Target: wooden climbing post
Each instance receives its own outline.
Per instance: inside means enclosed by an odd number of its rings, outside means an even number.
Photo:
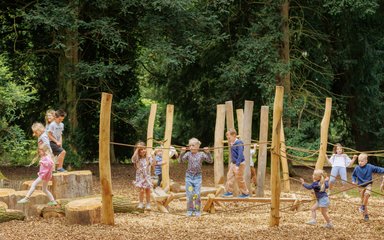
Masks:
[[[276,89],[274,104],[273,115],[272,138],[271,153],[271,203],[270,222],[270,226],[279,226],[280,214],[279,210],[280,206],[280,164],[280,143],[281,121],[283,108],[283,104],[284,88],[281,86],[277,86]]]
[[[165,141],[163,145],[164,148],[162,158],[164,163],[165,163],[162,167],[162,187],[167,191],[168,191],[170,187],[169,168],[169,159],[170,161],[169,153],[172,137],[173,119],[174,109],[174,105],[172,105],[168,104],[166,110],[166,122],[165,135],[164,139]]]
[[[157,104],[151,104],[150,114],[149,116],[147,130],[147,144],[146,142],[147,148],[147,155],[150,154],[151,154],[151,150],[153,146],[153,136],[155,120],[157,108]]]
[[[230,129],[235,129],[234,119],[233,106],[233,102],[231,101],[227,101],[225,102],[226,110],[226,123],[227,131]],[[237,196],[239,192],[238,186],[236,180],[233,187],[233,192],[234,196]],[[228,147],[229,151],[228,156],[228,168],[229,168],[231,161],[231,156],[230,145],[228,142]],[[238,133],[239,135],[239,132]]]
[[[257,181],[256,196],[259,197],[264,197],[264,186],[266,170],[267,160],[267,154],[268,136],[269,114],[269,107],[267,106],[262,106],[261,108],[260,121],[259,142],[258,162],[257,173]]]
[[[281,148],[280,155],[282,167],[283,177],[283,191],[286,192],[290,192],[289,170],[288,164],[286,144],[285,143],[285,136],[284,131],[283,122],[281,119],[281,130],[280,134]]]
[[[99,165],[100,179],[102,194],[102,198],[101,221],[103,224],[114,225],[114,213],[112,201],[112,183],[111,178],[110,155],[110,118],[111,116],[112,94],[102,93],[100,116],[99,141]]]
[[[315,169],[323,169],[323,168],[325,161],[325,157],[327,149],[328,139],[328,133],[330,121],[332,106],[332,98],[326,98],[326,103],[324,115],[321,124],[320,141],[320,146],[318,159],[316,165]]]
[[[223,143],[224,138],[225,122],[225,117],[226,111],[225,106],[226,105],[222,104],[217,105],[216,121],[215,130],[214,151],[214,177],[215,187],[217,187],[221,184],[224,184],[224,169],[223,148],[224,144]]]
[[[251,141],[252,129],[252,125],[253,109],[254,103],[255,102],[246,100],[245,103],[244,109],[243,130],[242,137],[244,144],[244,151],[245,163],[246,165],[244,174],[246,185],[249,191],[249,194],[252,195],[251,185],[251,181],[250,160],[250,151]]]
[[[237,119],[238,125],[238,135],[240,135],[240,138],[243,139],[243,132],[244,128],[243,130],[244,122],[244,113],[243,109],[237,109],[236,112]]]

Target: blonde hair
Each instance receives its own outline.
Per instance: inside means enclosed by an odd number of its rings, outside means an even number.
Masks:
[[[138,151],[138,149],[146,148],[146,144],[142,141],[140,141],[136,143],[134,149],[134,153],[132,157],[131,158],[131,159],[137,169],[137,163],[140,158]],[[147,166],[149,166],[149,162],[150,164],[148,153],[145,157],[147,162]]]
[[[368,155],[365,153],[361,153],[360,155],[359,153],[358,160],[367,160],[368,162]]]
[[[40,131],[42,134],[45,130],[45,128],[42,123],[38,122],[35,122],[31,127],[32,131],[37,132],[35,131]]]
[[[337,147],[340,147],[342,149],[342,153],[344,153],[344,149],[342,145],[340,143],[336,143],[333,148],[333,153],[336,154],[337,152]]]
[[[227,133],[228,133],[233,136],[237,136],[237,131],[234,129],[232,128],[228,130]]]
[[[195,145],[200,146],[201,144],[201,142],[196,138],[193,138],[189,139],[189,145]]]
[[[47,145],[43,143],[42,144],[38,144],[38,150],[42,149],[44,151],[45,155],[49,156],[52,160],[53,158],[53,156],[50,146]],[[40,157],[38,153],[32,160],[29,166],[33,165],[35,163],[39,160]]]
[[[50,114],[54,117],[55,117],[55,115],[56,111],[52,109],[48,109],[46,112],[45,118],[45,122],[47,126],[49,124],[47,115]]]
[[[325,181],[326,175],[324,171],[320,169],[316,169],[313,174],[315,177],[319,177],[320,179],[320,187],[321,185],[320,191],[323,192],[325,191]]]

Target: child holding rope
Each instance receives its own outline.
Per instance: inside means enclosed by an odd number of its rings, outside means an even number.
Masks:
[[[188,167],[186,173],[186,180],[185,187],[186,185],[187,208],[187,216],[192,216],[194,213],[198,218],[201,214],[201,206],[200,191],[202,183],[202,172],[201,168],[202,166],[202,162],[205,161],[209,163],[213,163],[213,160],[208,148],[209,147],[204,147],[204,152],[198,151],[201,144],[199,140],[195,138],[191,138],[189,141],[189,145],[188,149],[184,147],[181,150],[180,161],[184,162],[188,161]],[[190,151],[185,152],[189,149]]]
[[[139,203],[138,208],[143,210],[144,206],[144,192],[146,197],[146,205],[145,210],[151,210],[150,199],[150,195],[152,186],[151,175],[150,177],[151,171],[151,167],[153,160],[151,156],[147,155],[146,144],[143,142],[138,142],[135,146],[134,153],[132,157],[132,161],[134,164],[136,171],[136,178],[134,182],[135,187],[139,188]]]
[[[167,163],[163,162],[162,156],[163,152],[163,146],[159,146],[161,147],[156,147],[153,153],[155,161],[155,168],[154,172],[158,179],[157,186],[158,187],[160,187],[162,182],[162,166],[166,164]],[[178,154],[176,150],[173,146],[170,146],[169,153],[169,158],[172,159],[176,159],[178,158]]]
[[[367,163],[368,161],[368,155],[365,153],[361,153],[358,158],[359,165],[355,167],[355,168],[352,174],[352,183],[359,185],[359,190],[361,197],[361,204],[359,211],[363,213],[365,222],[369,220],[367,205],[368,205],[368,200],[371,194],[373,181],[372,176],[373,173],[384,173],[384,168],[372,165]]]
[[[329,187],[328,179],[325,175],[324,171],[320,169],[316,169],[313,174],[312,176],[313,180],[313,184],[306,184],[303,178],[299,178],[302,184],[306,189],[310,190],[314,190],[315,195],[317,200],[315,204],[311,207],[311,211],[312,219],[306,223],[310,225],[314,225],[317,223],[316,216],[316,211],[319,207],[323,216],[326,221],[325,228],[333,228],[333,226],[330,219],[328,215],[328,207],[330,203],[328,196],[325,190]]]
[[[357,159],[357,155],[353,156],[352,160],[345,154],[342,146],[340,143],[336,143],[338,144],[335,144],[333,150],[333,154],[329,160],[327,156],[326,156],[328,161],[332,166],[331,174],[330,178],[329,189],[331,189],[332,184],[334,184],[336,180],[336,177],[340,175],[342,182],[343,187],[347,182],[347,167],[352,166],[356,159]],[[343,190],[343,195],[344,197],[348,197],[347,193]]]
[[[43,180],[43,184],[42,188],[43,192],[47,195],[50,200],[51,201],[47,204],[51,206],[56,205],[57,205],[57,203],[54,198],[50,191],[48,189],[48,182],[51,180],[52,176],[52,171],[54,163],[53,164],[52,157],[52,153],[50,148],[49,146],[43,143],[38,145],[38,153],[40,157],[40,163],[39,161],[40,166],[38,174],[38,178],[33,182],[30,189],[25,197],[16,203],[23,204],[28,202],[30,197],[35,190],[36,186]]]

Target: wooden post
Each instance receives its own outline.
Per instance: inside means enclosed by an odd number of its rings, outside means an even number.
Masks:
[[[171,144],[172,137],[173,117],[174,109],[174,105],[167,104],[166,115],[166,121],[165,136],[164,141],[165,139],[164,145],[163,143],[164,148],[162,157],[164,165],[162,167],[162,185],[163,189],[170,189],[169,168],[169,151]]]
[[[270,226],[279,226],[280,215],[279,211],[280,205],[280,178],[279,174],[280,164],[280,141],[281,123],[283,104],[284,88],[281,86],[277,86],[276,91],[274,103],[273,116],[272,136],[271,157],[271,203],[270,222]]]
[[[281,119],[281,130],[280,134],[281,148],[280,155],[282,167],[283,175],[283,191],[286,192],[290,192],[290,188],[289,173],[288,163],[286,151],[285,137],[283,125],[283,121]]]
[[[256,196],[259,197],[264,197],[264,186],[266,170],[267,160],[267,143],[268,139],[269,111],[269,107],[267,106],[262,106],[261,108],[260,121],[259,143],[258,161],[257,174],[257,181]]]
[[[316,165],[315,169],[323,169],[324,164],[325,160],[325,156],[327,148],[328,138],[328,132],[330,121],[332,106],[332,98],[326,98],[326,103],[324,115],[321,124],[321,129],[320,140],[321,138],[319,153],[318,159]]]
[[[225,102],[226,110],[226,121],[227,131],[230,129],[235,129],[234,121],[233,108],[233,102],[231,101],[227,101]],[[233,192],[234,196],[237,196],[239,192],[237,181],[235,181],[233,188]],[[228,168],[229,168],[231,161],[231,154],[230,149],[230,145],[228,142],[228,147],[229,151],[228,156]]]
[[[217,105],[216,121],[215,130],[214,151],[214,177],[215,187],[217,187],[221,184],[224,184],[224,169],[223,148],[224,144],[223,143],[224,138],[225,122],[225,117],[226,111],[225,106],[226,105],[222,104]]]
[[[253,109],[254,103],[255,102],[246,100],[245,103],[244,109],[243,130],[242,137],[244,144],[245,169],[244,175],[245,179],[246,185],[249,191],[249,194],[252,195],[251,186],[251,181],[250,160],[250,149],[251,141],[252,129],[252,125]]]
[[[113,94],[102,93],[100,116],[99,141],[99,165],[100,179],[102,194],[102,198],[101,221],[103,224],[114,225],[114,213],[112,199],[113,194],[112,193],[111,169],[110,164],[110,122],[112,99]]]
[[[147,129],[147,144],[146,142],[147,148],[147,155],[150,154],[153,146],[153,136],[154,126],[156,114],[157,108],[157,104],[151,104],[150,114],[149,117]]]
[[[238,126],[238,135],[240,135],[240,138],[243,139],[244,133],[243,134],[244,127],[243,129],[244,123],[244,113],[243,109],[237,109],[236,111]]]

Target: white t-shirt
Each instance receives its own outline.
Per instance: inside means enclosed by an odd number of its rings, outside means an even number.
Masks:
[[[250,152],[250,166],[253,167],[254,167],[253,155],[256,153],[255,149],[251,149]]]
[[[329,161],[332,165],[332,167],[348,167],[351,162],[351,159],[345,154],[333,154],[329,160]]]

